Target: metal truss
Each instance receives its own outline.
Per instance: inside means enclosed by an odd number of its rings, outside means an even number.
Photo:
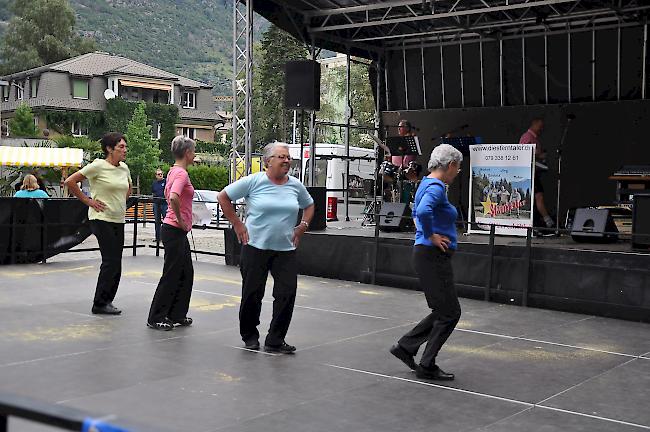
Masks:
[[[233,99],[231,165],[231,182],[236,180],[238,167],[238,161],[242,160],[241,151],[244,155],[244,172],[239,174],[248,175],[251,171],[252,137],[251,123],[252,115],[252,88],[253,50],[253,0],[233,0]]]
[[[648,0],[320,0],[299,0],[292,2],[281,0],[270,0],[290,10],[296,22],[302,22],[307,33],[316,40],[324,40],[368,51],[418,48],[424,43],[457,43],[463,40],[498,40],[509,37],[531,36],[537,34],[572,31],[581,27],[587,28],[645,23],[650,7]]]

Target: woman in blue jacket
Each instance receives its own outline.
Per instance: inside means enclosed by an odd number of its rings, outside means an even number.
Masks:
[[[454,329],[460,318],[461,310],[454,284],[451,258],[457,246],[457,235],[455,223],[457,218],[457,211],[447,198],[447,185],[451,184],[459,173],[463,155],[451,145],[441,144],[433,150],[428,165],[430,174],[423,179],[416,193],[413,214],[416,226],[415,244],[413,249],[412,260],[428,305],[433,311],[406,334],[390,349],[391,353],[416,372],[416,377],[437,380],[454,380],[454,375],[443,371],[436,364],[436,356]],[[420,346],[426,342],[426,346],[418,366],[413,359]]]

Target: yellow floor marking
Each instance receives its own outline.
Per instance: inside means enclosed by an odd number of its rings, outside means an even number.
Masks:
[[[53,342],[71,340],[104,339],[106,334],[109,334],[110,329],[107,326],[99,324],[73,324],[60,327],[45,328],[41,327],[35,329],[23,331],[0,333],[0,337],[29,342],[35,342],[46,341]]]
[[[366,290],[359,290],[358,292],[361,294],[374,296],[378,296],[382,294],[376,291]]]
[[[199,299],[192,299],[190,303],[190,308],[195,310],[202,311],[218,311],[228,307],[236,307],[240,304],[230,301],[218,303],[211,302],[207,300]]]
[[[43,275],[51,274],[56,273],[68,272],[83,271],[96,268],[93,266],[84,266],[80,267],[61,269],[57,269],[38,271],[23,272],[11,271],[6,271],[0,272],[0,277],[6,276],[7,277],[17,277],[15,278]]]
[[[227,382],[238,382],[242,379],[238,377],[234,377],[225,373],[220,372],[216,372],[218,373],[215,373],[215,378],[220,381]]]

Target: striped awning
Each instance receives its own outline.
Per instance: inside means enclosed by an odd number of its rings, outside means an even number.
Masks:
[[[133,87],[150,89],[168,91],[172,91],[172,85],[168,84],[162,84],[142,81],[120,80],[120,85],[125,86]]]
[[[83,159],[83,150],[75,148],[58,148],[36,147],[20,147],[0,146],[0,165],[11,166],[55,167],[77,167],[81,166]]]

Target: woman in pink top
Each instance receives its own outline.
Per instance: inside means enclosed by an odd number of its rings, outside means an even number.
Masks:
[[[148,327],[159,330],[172,330],[175,324],[183,326],[190,326],[193,321],[186,315],[188,311],[193,283],[193,267],[187,234],[192,228],[192,203],[194,190],[187,171],[187,167],[192,164],[195,156],[195,142],[191,139],[181,136],[176,136],[171,143],[171,151],[175,158],[175,163],[167,174],[167,182],[165,188],[165,197],[168,203],[168,209],[161,228],[161,239],[165,250],[163,271],[152,302],[147,323]]]

